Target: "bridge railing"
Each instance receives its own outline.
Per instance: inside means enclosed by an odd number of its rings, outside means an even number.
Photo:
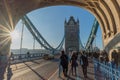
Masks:
[[[32,60],[42,58],[44,54],[45,53],[30,53],[32,54],[27,55],[29,54],[12,54],[10,58],[10,62],[11,64],[18,63],[24,61]]]
[[[120,72],[117,68],[116,70],[116,66],[114,64],[113,65],[111,61],[111,63],[100,62],[96,59],[93,59],[94,65],[94,66],[95,80],[120,80]]]

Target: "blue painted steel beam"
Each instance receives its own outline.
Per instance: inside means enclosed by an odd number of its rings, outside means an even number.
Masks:
[[[35,32],[40,39],[41,37],[41,39],[49,48],[53,49],[54,48],[50,45],[48,43],[42,36],[32,23],[29,18],[25,15],[23,18],[27,20],[28,20],[28,22],[31,26],[30,27],[34,30],[34,34]],[[27,25],[27,27],[28,27],[28,26]]]
[[[38,43],[44,47],[46,49],[52,51],[58,50],[62,49],[62,48],[64,41],[64,36],[63,39],[60,44],[59,44],[57,48],[53,48],[42,36],[39,32],[35,27],[28,17],[25,15],[22,19],[25,24],[27,28],[31,33],[34,38],[35,36],[35,38],[38,42]]]
[[[23,17],[22,19],[24,22],[28,30],[31,32],[32,36],[36,37],[35,38],[38,42],[40,44],[46,49],[50,49],[42,43],[43,42],[39,40],[41,39],[38,39],[37,35],[36,35],[31,27],[31,26],[28,20],[25,20],[27,19]]]
[[[86,45],[85,48],[87,50],[89,50],[91,45],[92,45],[93,42],[96,36],[96,35],[98,28],[99,24],[97,20],[95,19],[93,24],[91,32]]]

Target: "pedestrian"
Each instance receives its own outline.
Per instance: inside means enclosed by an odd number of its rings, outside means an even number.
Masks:
[[[63,50],[62,52],[61,50],[60,63],[62,67],[64,76],[67,77],[68,67],[68,57]]]
[[[30,52],[27,52],[27,59],[30,60]]]
[[[27,52],[27,56],[29,59],[30,55],[30,52]]]
[[[87,78],[87,70],[88,62],[88,58],[84,51],[82,53],[81,51],[80,61],[80,65],[81,65],[84,77]]]
[[[73,52],[70,62],[71,64],[72,74],[73,76],[73,68],[75,72],[75,76],[76,74],[76,67],[78,66],[77,59],[77,53],[75,52]]]
[[[112,58],[114,61],[116,68],[118,68],[118,64],[119,60],[118,62],[119,57],[118,59],[118,54],[116,50],[113,50],[112,54]]]

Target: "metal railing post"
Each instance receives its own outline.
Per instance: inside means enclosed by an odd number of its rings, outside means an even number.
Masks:
[[[105,80],[120,80],[120,71],[117,69],[115,64],[111,62],[110,64],[106,63],[107,64],[101,63],[98,61],[94,59],[93,58],[94,66],[95,80],[99,79],[98,78],[97,74],[96,76],[97,72],[96,74],[97,70],[100,70],[101,74],[104,79]]]

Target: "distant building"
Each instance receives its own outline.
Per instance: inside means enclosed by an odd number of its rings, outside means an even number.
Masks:
[[[75,21],[74,17],[72,15],[69,20],[68,19],[68,23],[65,19],[64,27],[65,31],[65,50],[68,54],[69,51],[79,51],[79,20]]]

